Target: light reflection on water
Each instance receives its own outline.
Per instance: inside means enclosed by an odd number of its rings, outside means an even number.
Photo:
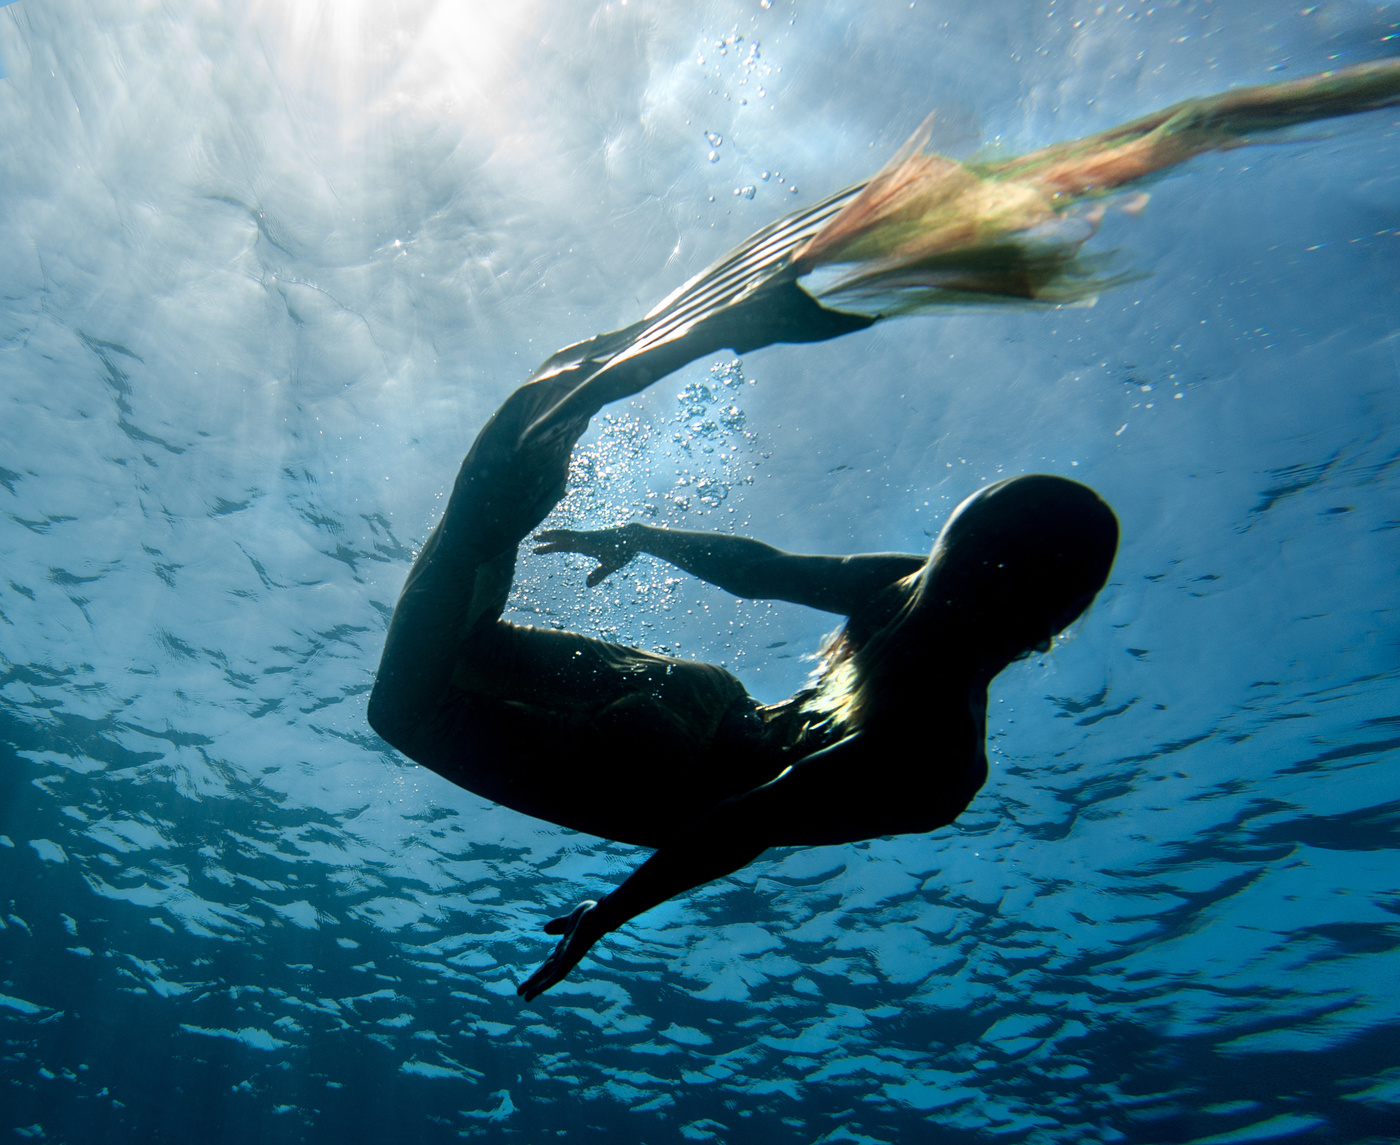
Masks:
[[[639,853],[494,809],[394,756],[365,726],[363,704],[394,595],[472,435],[497,402],[555,347],[629,321],[758,224],[873,170],[932,105],[958,105],[1007,151],[1093,130],[1186,95],[1377,54],[1390,8],[1056,4],[1022,26],[1000,4],[813,10],[781,0],[688,12],[644,5],[509,5],[467,25],[432,3],[135,14],[116,5],[75,12],[22,0],[0,12],[1,169],[0,414],[0,740],[4,740],[0,995],[10,1127],[31,1138],[184,1140],[214,1132],[267,1139],[907,1140],[1122,1141],[1387,1139],[1400,1095],[1395,1028],[1395,557],[1395,117],[1379,114],[1293,143],[1203,159],[1101,235],[1152,275],[1082,310],[907,321],[834,343],[696,364],[596,423],[556,523],[589,526],[631,518],[744,532],[805,551],[926,550],[947,508],[998,474],[1050,469],[1102,488],[1126,526],[1112,585],[1071,640],[999,680],[988,721],[994,778],[958,826],[933,837],[781,853],[639,919],[537,1007],[520,1006],[513,987],[543,953],[542,920],[625,876]],[[581,562],[541,557],[523,563],[514,607],[524,617],[727,663],[765,700],[796,687],[830,618],[730,599],[644,563],[585,594]]]

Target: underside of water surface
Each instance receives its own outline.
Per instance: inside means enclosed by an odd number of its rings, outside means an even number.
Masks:
[[[1106,288],[1069,306],[967,306],[885,322],[833,342],[706,357],[594,419],[551,527],[631,521],[742,533],[800,553],[926,552],[951,507],[999,476],[1050,471],[1092,484],[1119,513],[1123,541],[1109,586],[1069,636],[995,680],[987,716],[991,779],[954,827],[849,846],[780,851],[632,922],[532,1006],[514,991],[550,949],[542,922],[619,883],[647,854],[489,805],[397,754],[368,727],[364,709],[392,607],[477,429],[556,348],[629,324],[756,229],[877,172],[933,109],[932,151],[985,163],[1100,131],[1186,98],[1381,58],[1395,50],[1400,3],[1044,0],[441,3],[437,0],[254,3],[19,0],[0,10],[0,1126],[29,1140],[95,1141],[971,1143],[1390,1142],[1400,1115],[1400,659],[1395,607],[1400,538],[1400,115],[1379,110],[1196,158],[1107,210],[1081,252],[1109,267]],[[647,557],[590,591],[583,557],[524,556],[508,616],[726,665],[765,703],[801,687],[835,616],[725,595]]]

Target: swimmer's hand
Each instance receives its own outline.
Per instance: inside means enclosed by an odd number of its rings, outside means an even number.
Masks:
[[[591,923],[590,916],[598,905],[595,900],[585,900],[578,905],[570,915],[550,920],[543,928],[547,934],[563,936],[553,951],[538,970],[517,988],[517,993],[528,1003],[562,980],[583,957],[601,935]]]
[[[628,564],[639,552],[641,528],[634,523],[622,526],[595,530],[579,531],[567,529],[542,530],[536,537],[537,543],[533,551],[537,554],[573,552],[592,557],[600,563],[587,577],[587,587],[595,587],[611,574]]]

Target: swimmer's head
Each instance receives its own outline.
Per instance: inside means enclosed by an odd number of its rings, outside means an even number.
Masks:
[[[1106,581],[1118,546],[1118,522],[1110,507],[1090,488],[1058,476],[1032,475],[1003,480],[981,490],[959,505],[945,525],[924,568],[911,578],[912,593],[895,617],[857,649],[843,637],[834,643],[813,705],[845,725],[856,726],[888,707],[903,708],[920,689],[942,688],[971,668],[973,682],[984,685],[1012,661],[1035,650],[1047,650],[1052,639],[1082,615]]]
[[[952,622],[998,667],[1029,652],[1048,649],[1051,639],[1081,616],[1106,582],[1117,548],[1119,529],[1114,513],[1092,488],[1064,478],[1050,475],[1029,475],[1003,480],[978,491],[959,505],[942,529],[918,586],[914,611],[939,618],[940,628]]]

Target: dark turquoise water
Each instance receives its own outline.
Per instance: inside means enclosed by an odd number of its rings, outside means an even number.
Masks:
[[[643,855],[494,808],[405,762],[369,732],[363,709],[390,608],[467,444],[492,408],[555,347],[630,321],[752,229],[876,169],[932,106],[946,109],[946,147],[969,151],[968,131],[1011,152],[1096,130],[1182,97],[1383,55],[1400,19],[1398,4],[1027,3],[498,5],[469,13],[435,4],[72,6],[19,0],[0,19],[0,1127],[36,1141],[777,1142],[1389,1142],[1400,1119],[1399,654],[1395,632],[1400,476],[1397,116],[1381,113],[1201,160],[1157,185],[1142,216],[1110,215],[1096,244],[1145,277],[1081,309],[904,320],[835,343],[698,363],[596,424],[559,522],[645,519],[746,532],[794,550],[925,550],[948,508],[1002,473],[1061,471],[1099,487],[1123,519],[1124,543],[1110,588],[1069,640],[998,679],[988,724],[994,776],[957,826],[932,836],[781,853],[636,921],[533,1007],[513,991],[548,949],[541,922],[621,879]],[[828,618],[736,601],[647,563],[589,593],[579,564],[555,556],[522,564],[515,615],[727,663],[765,700],[800,684]]]

